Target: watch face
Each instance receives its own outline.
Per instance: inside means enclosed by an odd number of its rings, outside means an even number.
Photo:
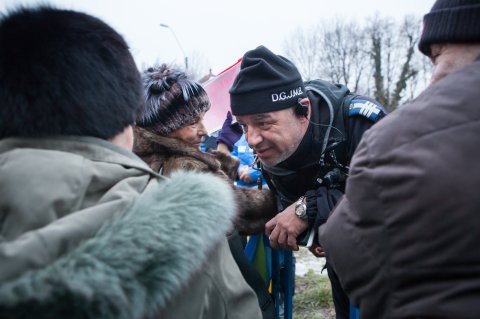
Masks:
[[[299,217],[303,219],[305,216],[306,218],[306,204],[304,203],[300,203],[296,205],[295,210],[295,214]]]

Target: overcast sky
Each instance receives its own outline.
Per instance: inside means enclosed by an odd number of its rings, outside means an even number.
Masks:
[[[361,22],[377,13],[384,17],[391,17],[400,20],[408,13],[421,17],[430,10],[435,0],[289,0],[248,0],[240,1],[218,0],[172,0],[168,1],[140,0],[133,1],[117,0],[0,0],[0,12],[20,4],[43,3],[48,2],[63,8],[79,10],[101,18],[122,34],[130,45],[139,69],[156,62],[162,62],[183,64],[184,54],[191,59],[199,55],[211,67],[214,75],[238,60],[245,52],[262,44],[277,53],[282,54],[284,38],[293,35],[298,27],[307,29],[324,20],[335,18],[355,19]],[[171,29],[160,27],[161,23],[168,25]],[[180,44],[175,40],[174,33]]]

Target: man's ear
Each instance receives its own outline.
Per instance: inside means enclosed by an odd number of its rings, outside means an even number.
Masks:
[[[308,119],[310,114],[310,102],[308,98],[299,98],[297,102],[297,104],[295,108],[295,114],[299,116],[302,116]]]
[[[129,125],[121,132],[116,135],[112,138],[111,137],[110,142],[119,146],[127,149],[130,151],[134,150],[133,149],[134,139],[133,129],[132,125]]]

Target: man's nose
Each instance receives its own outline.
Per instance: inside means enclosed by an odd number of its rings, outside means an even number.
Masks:
[[[253,149],[263,141],[263,138],[260,131],[254,128],[249,128],[245,134],[246,136],[245,135],[248,145]]]

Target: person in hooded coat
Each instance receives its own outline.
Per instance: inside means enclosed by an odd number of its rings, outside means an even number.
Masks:
[[[132,152],[133,134],[132,125],[144,106],[141,78],[127,44],[116,31],[99,19],[81,12],[58,9],[44,5],[36,7],[20,7],[0,16],[0,174],[0,318],[139,318],[262,318],[256,297],[243,278],[230,252],[224,233],[231,228],[235,210],[232,191],[225,182],[215,176],[190,172],[179,172],[167,178],[154,171]]]

